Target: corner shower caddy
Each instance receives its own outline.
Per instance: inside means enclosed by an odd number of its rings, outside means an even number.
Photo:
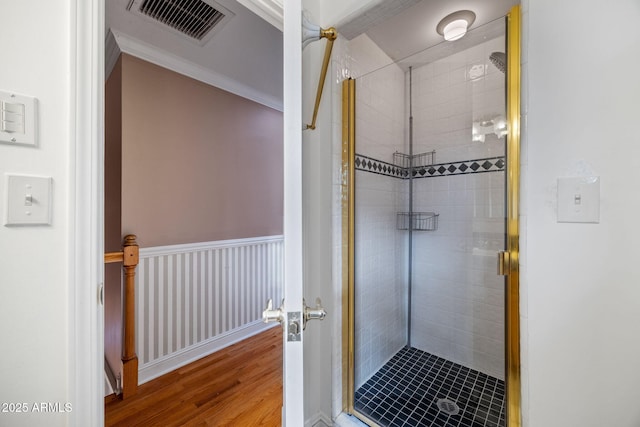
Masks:
[[[435,164],[435,149],[433,151],[410,155],[408,154],[401,153],[397,151],[393,153],[393,164],[404,169],[418,168]]]
[[[439,214],[432,212],[397,212],[397,219],[396,228],[399,230],[409,230],[410,228],[414,231],[437,231]]]
[[[400,230],[429,231],[437,231],[439,214],[432,212],[397,212],[396,228]],[[393,157],[393,164],[405,170],[404,176],[409,179],[412,178],[412,169],[419,168],[435,164],[435,150],[432,151],[411,155],[398,152],[394,152]]]

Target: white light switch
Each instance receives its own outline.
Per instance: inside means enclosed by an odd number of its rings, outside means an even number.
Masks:
[[[35,146],[37,142],[37,131],[36,127],[37,117],[37,103],[35,98],[4,92],[0,92],[0,142],[19,145],[30,145]]]
[[[52,178],[22,175],[12,175],[6,174],[6,195],[7,193],[5,225],[32,225],[51,224],[51,208]]]
[[[600,215],[600,181],[599,177],[564,177],[558,179],[558,222],[589,223],[599,223]]]

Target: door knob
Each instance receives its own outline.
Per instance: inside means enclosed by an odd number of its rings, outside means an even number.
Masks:
[[[274,322],[278,322],[282,324],[284,320],[283,301],[278,309],[273,309],[273,300],[269,299],[267,303],[267,307],[263,312],[262,318],[265,323]]]
[[[266,309],[263,312],[263,320],[265,323],[274,322],[278,322],[284,327],[288,343],[289,342],[296,341],[301,341],[301,335],[300,324],[301,312],[290,312],[286,313],[284,310],[284,299],[282,302],[280,307],[276,309],[273,308],[273,300],[269,298]]]
[[[306,325],[307,321],[312,320],[323,320],[326,316],[326,310],[322,306],[321,299],[316,297],[316,308],[309,308],[303,298],[304,316],[303,329],[306,329]]]

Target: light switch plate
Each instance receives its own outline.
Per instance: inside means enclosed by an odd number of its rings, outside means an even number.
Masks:
[[[0,142],[12,145],[16,145],[37,146],[37,101],[35,98],[8,92],[4,92],[0,91]]]
[[[599,223],[600,219],[600,178],[595,176],[590,177],[566,177],[558,178],[558,222],[585,223]]]
[[[6,195],[7,193],[6,205],[5,226],[17,225],[46,225],[51,224],[52,188],[52,178],[35,176],[6,174]]]

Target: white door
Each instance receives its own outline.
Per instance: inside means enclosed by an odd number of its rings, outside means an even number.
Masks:
[[[284,304],[278,308],[269,305],[264,313],[265,320],[280,321],[283,327],[283,368],[283,402],[282,425],[292,427],[300,427],[304,425],[304,382],[303,361],[304,325],[307,319],[323,319],[326,313],[320,306],[310,309],[304,304],[303,294],[302,189],[302,51],[302,8],[300,0],[284,0],[283,8],[284,74],[284,293]]]
[[[306,307],[303,297],[302,185],[302,8],[300,0],[284,0],[283,8],[284,104],[284,293],[284,304],[279,308],[267,307],[264,313],[265,320],[280,321],[283,327],[283,373],[283,405],[282,424],[291,427],[300,427],[304,425],[304,381],[303,358],[304,328],[306,320],[317,319],[322,320],[327,313],[318,305],[313,310]]]
[[[283,425],[291,427],[304,426],[304,403],[303,349],[302,318],[303,310],[302,205],[302,69],[301,17],[302,9],[300,0],[284,0],[283,8],[284,14],[283,40],[284,44],[284,226],[284,277],[283,338],[284,342],[283,415]],[[296,317],[298,323],[299,341],[294,337]]]
[[[292,341],[288,333],[289,323],[294,322],[293,313],[298,313],[298,321],[303,310],[302,301],[302,133],[302,2],[298,0],[284,0],[284,30],[283,34],[284,48],[284,214],[284,331],[283,335],[284,345],[284,376],[283,381],[284,395],[282,415],[282,425],[296,427],[304,425],[304,382],[302,349],[303,337],[300,333],[300,341]]]

